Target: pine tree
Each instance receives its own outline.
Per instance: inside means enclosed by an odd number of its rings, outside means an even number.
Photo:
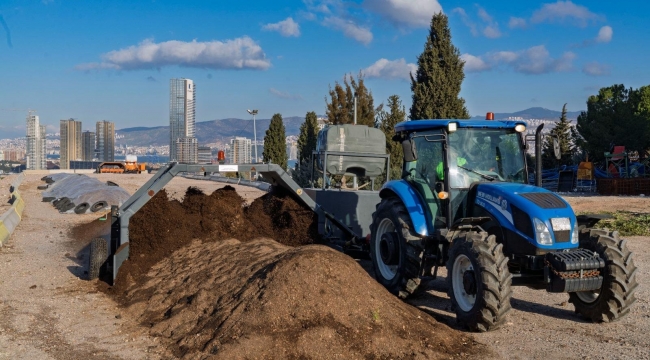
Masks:
[[[388,111],[382,109],[378,112],[377,119],[377,127],[386,135],[386,149],[388,154],[390,154],[390,179],[397,179],[401,178],[401,174],[403,155],[403,150],[401,144],[392,140],[395,133],[394,129],[396,124],[406,120],[406,114],[405,109],[398,95],[393,95],[388,98],[387,103]]]
[[[354,123],[354,94],[357,93],[357,124],[373,127],[375,120],[375,115],[374,102],[371,91],[365,86],[363,73],[359,73],[356,80],[351,74],[344,76],[344,86],[336,82],[333,90],[330,86],[329,94],[330,102],[326,96],[326,115],[330,124],[350,124]]]
[[[273,115],[268,129],[264,138],[263,161],[266,163],[272,163],[280,165],[283,169],[287,169],[286,136],[285,129],[282,118],[282,115],[278,113]]]
[[[428,119],[442,119],[446,118],[459,119],[466,119],[470,117],[465,105],[464,99],[459,97],[462,82],[464,78],[464,63],[457,48],[451,43],[451,34],[448,24],[448,19],[446,15],[439,13],[433,15],[429,34],[423,52],[418,58],[418,68],[415,76],[411,75],[412,105],[410,111],[411,120]]]
[[[309,160],[313,151],[315,150],[316,146],[317,137],[319,129],[318,127],[317,116],[315,112],[308,112],[306,115],[305,121],[300,127],[300,132],[297,143],[298,156],[298,160],[297,164],[301,163],[304,160]]]
[[[572,128],[571,124],[566,117],[566,102],[562,109],[560,120],[550,132],[551,137],[546,137],[543,148],[542,157],[542,163],[544,168],[551,168],[556,166],[554,165],[573,165],[573,157],[572,132]],[[557,137],[559,140],[561,154],[561,158],[559,161],[555,158],[553,144],[553,137]]]

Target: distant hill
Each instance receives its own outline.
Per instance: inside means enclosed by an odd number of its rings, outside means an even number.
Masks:
[[[495,119],[499,120],[504,119],[511,117],[520,117],[524,119],[524,120],[529,119],[557,120],[561,117],[561,111],[557,111],[544,108],[540,107],[533,107],[521,111],[510,113],[495,113]],[[567,111],[567,120],[575,121],[579,115],[580,115],[581,111]],[[473,116],[472,119],[485,119],[485,115]]]
[[[214,120],[201,122],[196,122],[196,135],[200,144],[213,143],[217,141],[227,141],[227,139],[237,136],[247,137],[253,140],[253,121],[249,119],[243,120],[244,119],[227,118],[229,119]],[[137,127],[120,129],[115,131],[124,137],[115,142],[119,145],[126,144],[133,146],[152,146],[168,145],[170,140],[169,136],[169,126],[160,126],[156,127]],[[284,117],[283,120],[287,136],[294,135],[298,135],[300,126],[304,121],[304,117]],[[256,119],[257,138],[262,140],[270,124],[270,119]]]

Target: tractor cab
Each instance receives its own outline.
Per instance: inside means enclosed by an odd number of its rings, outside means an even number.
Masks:
[[[401,141],[405,152],[405,160],[403,164],[403,177],[417,192],[423,202],[427,204],[434,226],[429,230],[434,230],[440,226],[453,224],[456,220],[473,215],[468,212],[467,196],[473,186],[483,182],[511,182],[523,184],[527,182],[527,173],[525,159],[525,144],[522,136],[525,126],[522,122],[500,122],[453,120],[423,120],[401,123],[396,127],[397,139]]]

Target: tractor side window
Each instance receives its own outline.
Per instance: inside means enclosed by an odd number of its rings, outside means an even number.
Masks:
[[[431,191],[434,191],[435,183],[442,180],[444,178],[443,171],[444,168],[442,150],[443,144],[438,132],[434,136],[419,136],[414,138],[418,155],[418,159],[415,167],[415,171],[411,173],[412,178],[416,180],[421,181],[429,185]]]

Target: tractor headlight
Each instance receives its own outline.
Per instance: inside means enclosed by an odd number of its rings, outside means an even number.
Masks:
[[[552,238],[550,232],[544,222],[537,218],[533,218],[534,222],[536,238],[537,243],[543,245],[552,245]]]
[[[571,243],[574,244],[578,244],[579,240],[579,236],[578,227],[579,226],[575,225],[572,232]]]

